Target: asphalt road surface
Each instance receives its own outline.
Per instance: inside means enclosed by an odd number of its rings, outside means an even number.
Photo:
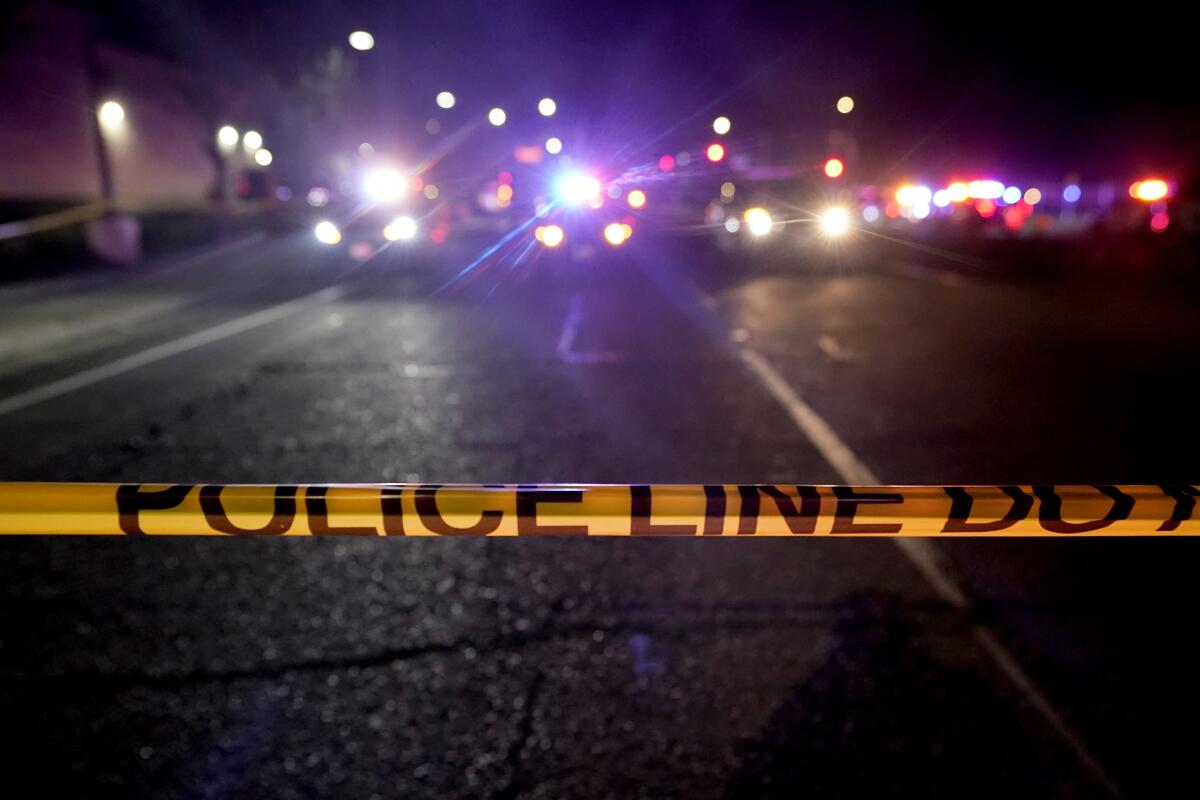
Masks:
[[[1158,797],[1193,783],[1196,665],[1192,600],[1197,546],[1186,540],[938,541],[935,570],[887,540],[10,539],[0,542],[0,725],[7,781],[34,780],[41,796],[224,797]],[[0,291],[0,479],[173,482],[850,482],[822,439],[796,422],[800,401],[887,483],[1196,482],[1199,435],[1191,389],[1200,353],[1195,296],[1122,283],[1020,280],[950,271],[917,252],[813,258],[782,243],[755,251],[719,251],[708,238],[635,237],[625,248],[481,269],[444,288],[482,242],[453,240],[440,250],[392,249],[362,263],[300,235],[246,240],[130,275],[89,275]],[[968,605],[951,603],[936,577],[950,573],[971,593]]]

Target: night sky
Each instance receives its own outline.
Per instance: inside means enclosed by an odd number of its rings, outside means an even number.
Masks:
[[[1073,169],[1098,178],[1157,168],[1179,174],[1196,171],[1199,126],[1190,80],[1188,25],[1163,8],[1107,16],[1095,5],[1050,10],[1033,3],[960,4],[954,9],[862,4],[651,2],[641,3],[457,2],[409,3],[261,1],[254,3],[121,0],[73,5],[102,9],[105,36],[152,50],[238,85],[268,78],[285,85],[330,46],[342,46],[350,29],[367,28],[379,44],[362,63],[361,128],[372,137],[390,131],[414,138],[433,108],[432,95],[443,87],[456,91],[462,108],[525,107],[547,94],[560,99],[559,123],[598,154],[620,150],[622,158],[656,158],[657,151],[702,146],[710,118],[720,112],[733,117],[738,144],[761,160],[806,163],[824,158],[830,129],[845,127],[861,146],[856,174],[871,181],[994,169],[1014,177],[1059,177]],[[856,98],[856,112],[842,119],[831,108],[842,93]],[[512,130],[521,135],[525,117],[513,115]]]

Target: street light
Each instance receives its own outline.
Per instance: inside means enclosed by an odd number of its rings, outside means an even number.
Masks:
[[[257,164],[264,167],[269,166],[273,160],[273,154],[268,149],[262,148],[255,152],[254,159]]]
[[[731,122],[728,117],[720,116],[715,118],[712,124],[714,132],[719,135],[726,135],[731,129]]]
[[[356,50],[361,51],[368,51],[373,49],[375,42],[374,37],[368,31],[358,30],[349,34],[348,40],[351,47]]]
[[[540,100],[537,107],[539,112],[542,116],[549,117],[554,115],[556,111],[556,103],[552,98],[546,97]]]
[[[438,107],[446,110],[453,108],[456,103],[456,98],[454,94],[448,91],[441,91],[436,96],[435,101]]]
[[[121,104],[114,100],[108,100],[101,104],[98,110],[98,118],[101,125],[106,131],[114,131],[119,129],[123,124],[125,117],[125,112]]]
[[[505,124],[507,116],[505,111],[498,107],[494,107],[488,113],[488,121],[494,126],[498,127]]]
[[[263,138],[261,134],[254,130],[248,130],[242,137],[243,147],[248,153],[252,153],[263,147]]]
[[[236,146],[239,140],[240,136],[239,132],[233,127],[229,125],[225,125],[218,130],[217,137],[218,145],[224,154],[229,154]]]
[[[560,139],[556,137],[549,137],[545,143],[545,148],[548,153],[553,154],[559,154],[562,149],[562,143]]]

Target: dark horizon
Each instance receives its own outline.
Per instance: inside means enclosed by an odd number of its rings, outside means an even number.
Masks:
[[[69,2],[65,4],[97,14],[102,37],[157,54],[238,87],[288,84],[321,53],[344,44],[345,29],[371,29],[379,44],[357,74],[381,82],[356,100],[364,137],[392,135],[422,146],[421,129],[437,88],[454,87],[464,106],[522,106],[547,93],[562,99],[563,118],[613,138],[671,131],[695,114],[722,113],[736,119],[735,134],[753,151],[767,143],[776,160],[823,159],[830,124],[844,123],[859,142],[859,163],[851,165],[864,181],[946,176],[963,170],[1045,180],[1076,171],[1094,179],[1162,171],[1182,176],[1195,173],[1200,126],[1190,91],[1185,30],[1150,18],[1100,18],[1081,10],[1007,12],[975,6],[953,10],[907,9],[871,3],[833,9],[767,3],[746,5],[522,3],[450,2],[410,7],[372,3],[227,3]],[[841,93],[855,97],[857,111],[845,121],[827,113]],[[663,136],[665,150],[702,146],[702,141],[682,133]],[[262,107],[264,123],[275,114]]]

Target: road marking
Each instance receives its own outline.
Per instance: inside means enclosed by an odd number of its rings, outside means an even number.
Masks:
[[[29,365],[76,356],[106,343],[101,337],[110,333],[118,336],[138,323],[163,316],[211,299],[212,295],[168,294],[164,297],[111,303],[97,302],[94,295],[86,310],[81,311],[79,299],[89,300],[88,294],[78,294],[83,289],[114,293],[101,300],[109,301],[130,290],[154,288],[156,281],[257,243],[266,238],[264,234],[256,233],[228,242],[219,243],[176,256],[137,274],[86,275],[14,288],[7,294],[0,289],[0,303],[19,303],[21,307],[31,307],[40,302],[50,308],[51,320],[34,323],[24,322],[13,330],[0,330],[0,373],[9,374]],[[62,308],[64,300],[74,305]],[[74,295],[68,300],[67,292]]]
[[[621,360],[621,354],[613,351],[576,351],[572,349],[583,318],[583,302],[584,298],[582,292],[578,292],[572,296],[556,348],[557,355],[565,362],[572,364],[587,364],[610,363]]]
[[[283,319],[299,312],[334,301],[345,295],[347,289],[344,285],[334,286],[221,323],[213,327],[199,331],[16,394],[0,400],[0,417],[90,386],[148,365]]]
[[[746,344],[733,344],[740,359],[787,412],[800,431],[809,439],[820,454],[849,485],[883,485],[879,479],[816,411],[804,401],[779,372],[762,356]],[[971,633],[975,641],[1096,781],[1114,797],[1121,798],[1123,794],[1091,751],[1011,652],[987,625],[972,624]],[[905,537],[891,539],[943,600],[959,611],[968,611],[973,603],[941,550],[929,539]],[[700,305],[710,310],[718,308],[715,299],[686,279],[680,282]]]
[[[817,343],[818,348],[828,357],[832,360],[836,361],[849,363],[855,360],[854,354],[848,350],[833,336],[828,334],[818,336]]]
[[[915,280],[935,283],[952,288],[963,288],[969,284],[970,280],[967,276],[957,273],[927,267],[917,263],[902,261],[894,261],[884,265],[895,275]]]

